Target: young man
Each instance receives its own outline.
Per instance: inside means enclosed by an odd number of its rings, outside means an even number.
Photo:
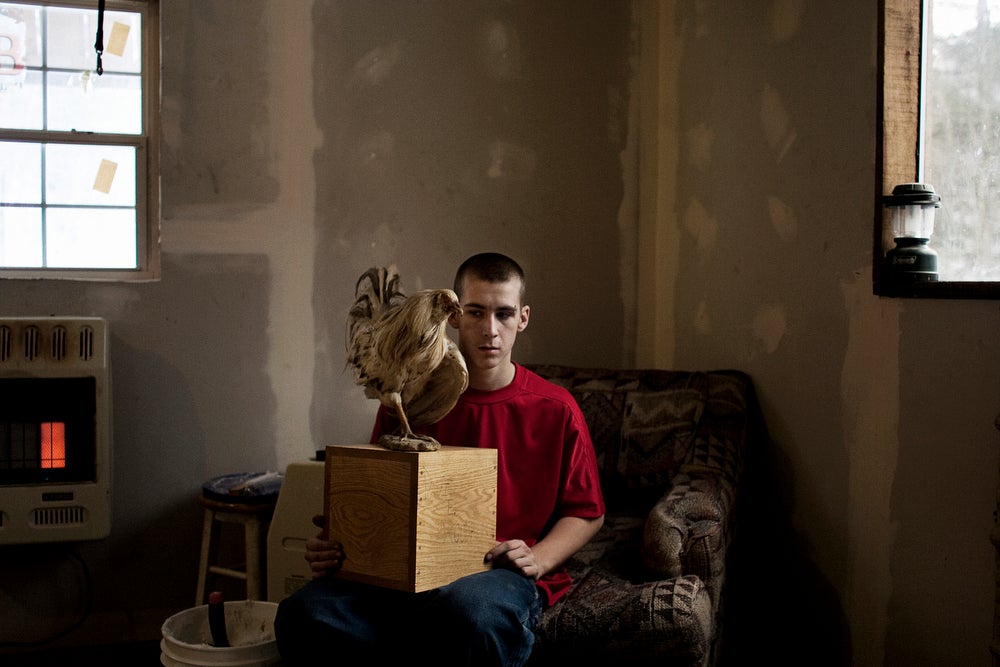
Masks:
[[[581,411],[569,393],[513,362],[511,355],[516,336],[529,324],[529,306],[524,303],[525,283],[523,270],[514,260],[496,253],[473,255],[458,268],[454,286],[464,312],[450,319],[469,370],[469,387],[452,410],[441,421],[417,430],[449,445],[488,447],[498,449],[497,544],[483,556],[493,567],[430,591],[412,594],[345,581],[334,577],[347,555],[335,536],[308,540],[306,557],[313,571],[314,580],[281,603],[275,621],[276,640],[285,665],[313,664],[320,657],[353,665],[382,658],[423,656],[439,665],[523,665],[533,646],[534,630],[542,610],[565,594],[571,582],[563,563],[594,536],[603,523],[604,509],[593,445]],[[371,441],[392,427],[390,413],[380,406]]]

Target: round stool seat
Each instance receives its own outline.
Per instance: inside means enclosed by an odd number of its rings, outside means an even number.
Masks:
[[[203,495],[197,498],[197,502],[206,509],[210,509],[216,512],[225,512],[241,514],[265,514],[274,510],[277,499],[277,495],[263,501],[247,502],[224,502],[207,497]]]
[[[205,498],[225,503],[240,504],[275,503],[280,490],[283,479],[283,474],[275,472],[245,472],[223,475],[212,479],[202,484],[202,493]]]
[[[277,502],[282,476],[277,473],[239,473],[215,478],[203,484],[202,494],[197,497],[197,501],[204,511],[201,554],[195,605],[205,604],[208,576],[212,574],[244,580],[246,584],[246,599],[259,600],[264,590],[263,574],[266,570],[263,542]],[[245,563],[227,566],[215,562],[219,552],[220,523],[242,524],[245,556]]]

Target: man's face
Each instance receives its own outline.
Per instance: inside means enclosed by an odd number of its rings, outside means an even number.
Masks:
[[[458,330],[459,348],[471,370],[487,370],[509,363],[516,335],[528,325],[529,308],[520,304],[521,282],[516,278],[500,283],[492,283],[468,276],[463,279],[460,299],[463,310],[461,315],[452,316],[449,323]]]

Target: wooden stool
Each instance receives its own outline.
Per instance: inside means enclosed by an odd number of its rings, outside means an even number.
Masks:
[[[195,605],[206,604],[206,585],[209,573],[244,580],[246,584],[246,600],[261,600],[264,589],[263,573],[267,571],[262,559],[266,550],[261,547],[276,505],[276,497],[265,499],[258,498],[251,502],[222,502],[203,496],[198,496],[198,503],[204,507],[204,514],[201,553]],[[245,568],[223,566],[213,561],[218,557],[219,526],[217,522],[242,524],[244,528]]]

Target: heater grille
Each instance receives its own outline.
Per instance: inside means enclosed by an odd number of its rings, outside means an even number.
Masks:
[[[0,320],[0,371],[17,369],[36,373],[51,374],[61,368],[77,366],[88,367],[95,363],[102,364],[103,350],[99,349],[103,339],[90,321],[85,319],[58,319],[48,320],[16,319]]]
[[[49,527],[53,527],[80,526],[85,524],[87,512],[85,507],[77,506],[64,506],[60,507],[38,508],[33,511],[33,525],[40,528]]]

